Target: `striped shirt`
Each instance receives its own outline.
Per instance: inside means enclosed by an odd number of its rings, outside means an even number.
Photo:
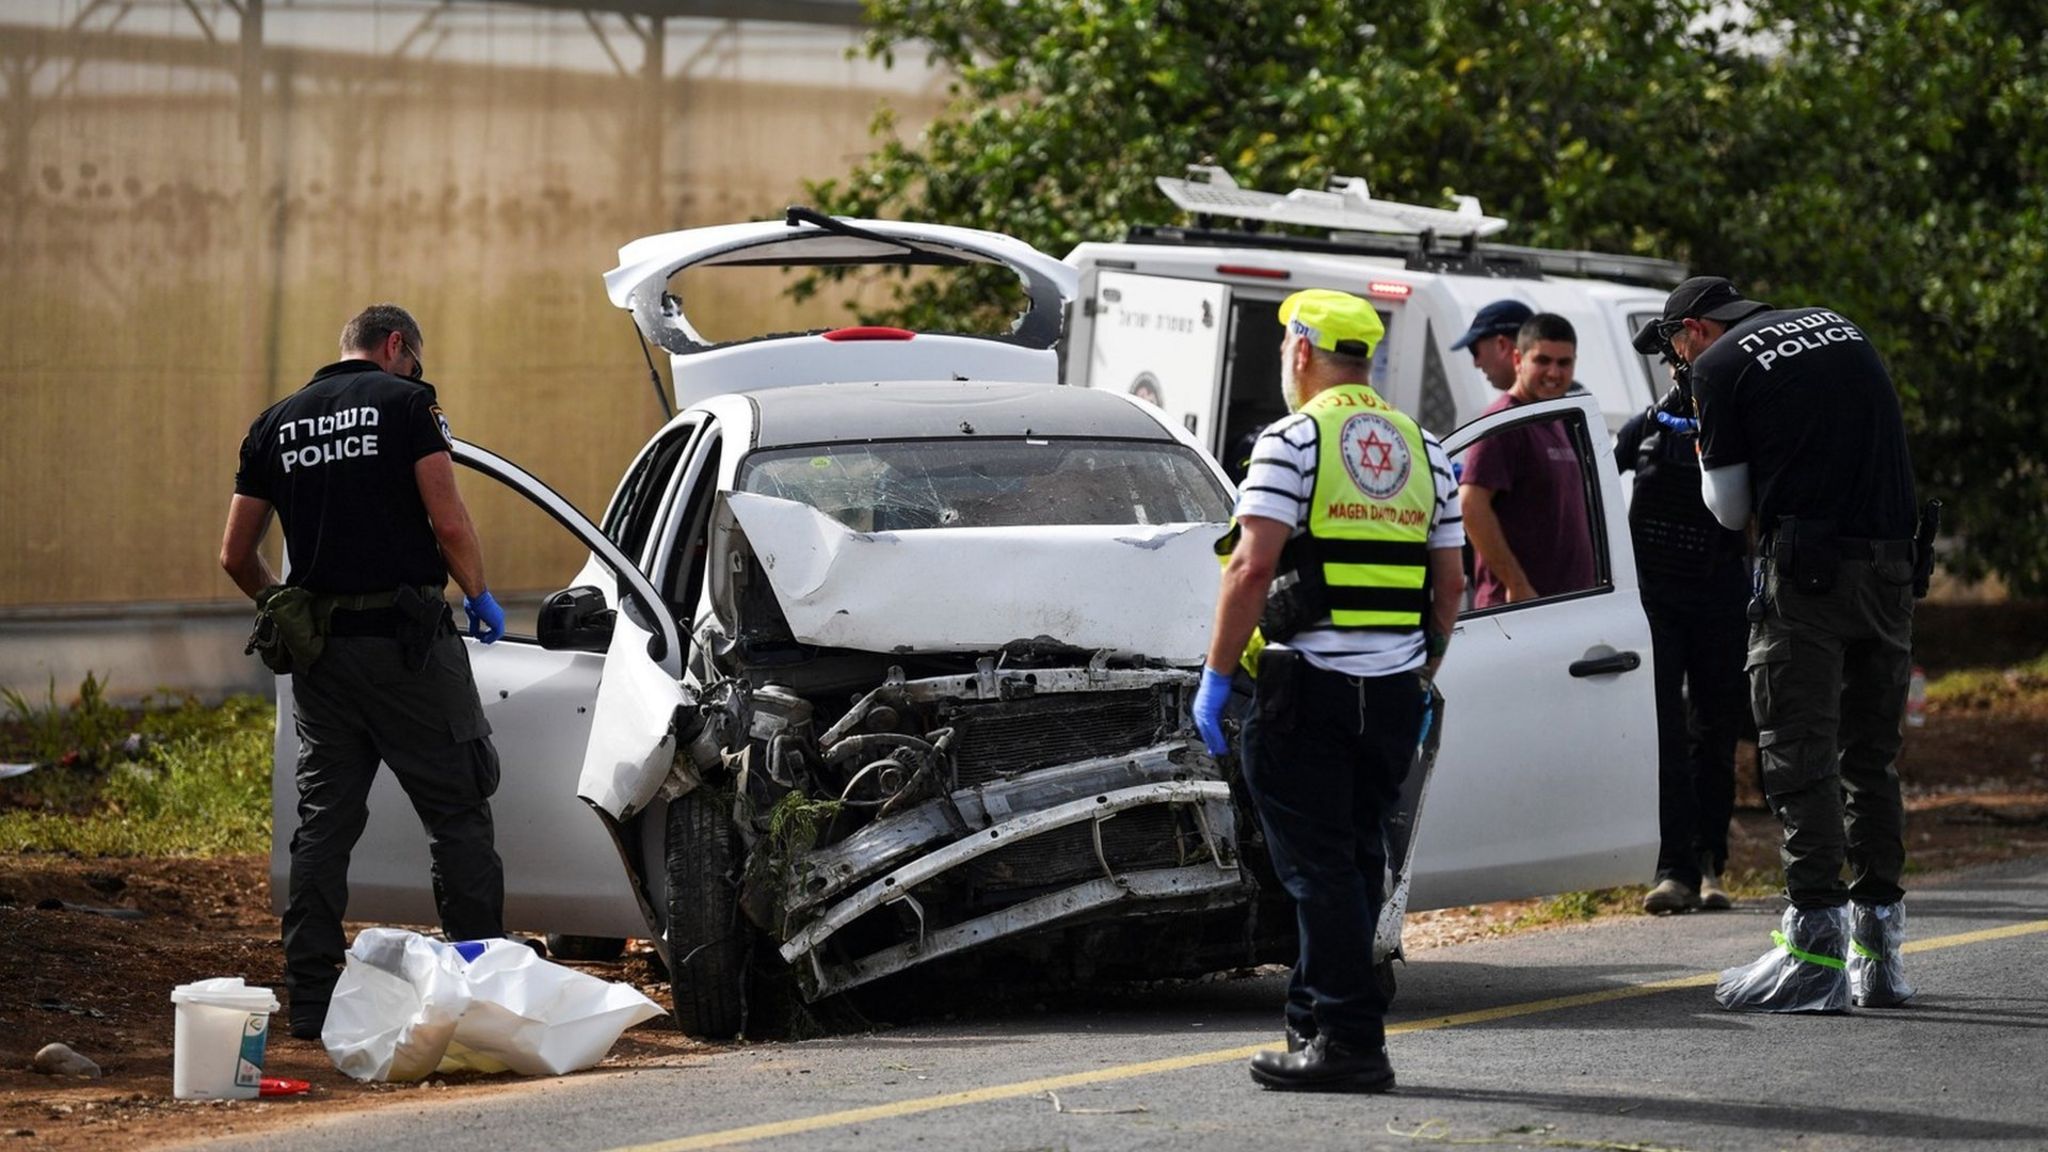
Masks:
[[[1309,415],[1297,413],[1274,423],[1257,439],[1235,509],[1236,517],[1257,516],[1292,525],[1295,536],[1306,532],[1318,463],[1318,426]],[[1418,669],[1425,661],[1423,630],[1397,632],[1311,628],[1296,634],[1285,646],[1302,652],[1311,664],[1329,671],[1354,676],[1382,676]],[[1448,459],[1436,436],[1419,428],[1437,494],[1426,546],[1431,550],[1462,548],[1465,542],[1458,492]]]

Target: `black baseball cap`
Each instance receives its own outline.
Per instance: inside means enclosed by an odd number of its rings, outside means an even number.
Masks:
[[[1636,336],[1633,342],[1638,351],[1648,355],[1657,351],[1661,344],[1663,332],[1674,330],[1678,321],[1685,319],[1709,319],[1725,323],[1733,323],[1759,311],[1767,310],[1771,305],[1744,298],[1726,278],[1715,276],[1695,276],[1684,281],[1669,293],[1659,322],[1646,325]]]
[[[1535,312],[1527,305],[1513,299],[1504,299],[1490,303],[1479,309],[1471,325],[1451,346],[1452,351],[1462,350],[1485,338],[1497,335],[1513,336]]]

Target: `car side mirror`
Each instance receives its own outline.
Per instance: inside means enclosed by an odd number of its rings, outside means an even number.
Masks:
[[[549,650],[607,651],[613,634],[617,613],[608,606],[600,588],[585,585],[562,590],[547,597],[539,610],[536,629],[540,646]]]

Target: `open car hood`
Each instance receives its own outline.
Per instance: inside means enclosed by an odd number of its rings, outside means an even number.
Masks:
[[[1203,524],[950,528],[860,533],[800,502],[734,491],[722,497],[765,573],[795,638],[806,644],[881,652],[989,652],[1018,640],[1043,640],[1084,650],[1110,650],[1191,666],[1204,659],[1221,572],[1212,548],[1226,526]]]

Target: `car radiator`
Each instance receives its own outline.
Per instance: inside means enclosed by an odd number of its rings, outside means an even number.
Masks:
[[[999,778],[1094,757],[1116,755],[1155,743],[1167,735],[1169,726],[1161,693],[1149,690],[1104,693],[1061,693],[997,702],[958,703],[941,709],[940,724],[956,728],[954,756],[958,771],[957,788],[971,788]]]
[[[1156,743],[1171,729],[1162,694],[1146,690],[1110,693],[1062,693],[1002,702],[959,704],[946,711],[944,721],[960,733],[955,746],[959,788],[974,787],[999,778],[1089,758],[1127,752]],[[1102,823],[1102,855],[1098,859],[1093,824],[1071,826],[1035,836],[976,861],[963,871],[970,885],[986,898],[1065,885],[1102,874],[1104,860],[1115,871],[1181,866],[1203,851],[1197,827],[1165,806],[1150,806],[1120,814]]]

